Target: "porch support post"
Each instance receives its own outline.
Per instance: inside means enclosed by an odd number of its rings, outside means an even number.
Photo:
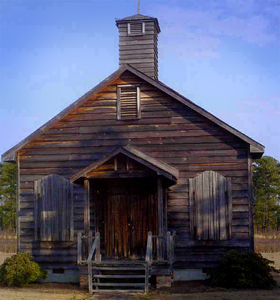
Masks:
[[[158,234],[159,236],[163,236],[164,232],[164,217],[163,208],[164,210],[163,202],[164,198],[163,189],[162,177],[158,177],[157,180],[157,190],[158,210]],[[164,260],[164,239],[160,238],[158,240],[159,247],[157,247],[158,249],[157,257],[159,261]]]
[[[84,182],[84,232],[87,236],[89,234],[90,228],[90,186],[89,179],[85,179]]]

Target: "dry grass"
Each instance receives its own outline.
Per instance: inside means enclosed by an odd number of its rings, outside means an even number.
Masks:
[[[15,253],[17,249],[17,241],[15,232],[7,231],[0,231],[0,252],[13,253]]]
[[[270,232],[272,233],[260,234],[255,234],[255,251],[258,252],[264,252],[269,253],[280,252],[280,233],[278,232]]]
[[[78,286],[67,284],[42,283],[44,284],[31,284],[26,287],[21,288],[9,287],[0,287],[0,300],[8,300],[6,299],[13,300],[28,300],[32,299],[37,300],[83,300],[88,298],[91,296],[85,291],[81,290]]]

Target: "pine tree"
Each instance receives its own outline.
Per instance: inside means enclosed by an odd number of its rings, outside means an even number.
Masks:
[[[256,230],[263,232],[273,230],[280,230],[280,163],[274,158],[268,156],[264,156],[264,157],[254,162],[253,167],[254,195],[255,199],[254,212],[254,218]]]
[[[12,230],[16,230],[16,165],[9,163],[4,162],[4,164],[0,163],[0,217],[2,220],[4,229]]]

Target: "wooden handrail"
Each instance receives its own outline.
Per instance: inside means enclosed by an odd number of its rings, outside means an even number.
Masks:
[[[152,232],[148,232],[147,246],[146,253],[146,257],[145,259],[149,266],[150,265],[152,264],[153,255],[152,246]]]
[[[87,234],[89,235],[85,235],[81,230],[77,234],[77,264],[87,263],[89,256],[91,253],[93,245],[92,243],[93,239],[93,233],[92,231]],[[96,261],[101,261],[100,252],[100,235],[98,231],[95,235],[94,241],[96,241],[95,249],[91,257],[91,260],[94,253],[95,252],[96,253],[95,258]],[[84,247],[86,247],[86,252],[88,256],[84,258],[85,254],[83,251]],[[99,237],[98,238],[98,239],[95,238]]]
[[[92,258],[95,252],[96,252],[95,261],[100,261],[100,234],[101,233],[97,232],[96,231],[94,241],[91,248],[87,261],[87,263],[90,263],[92,260]]]
[[[159,262],[167,261],[171,266],[174,262],[175,239],[175,231],[173,231],[172,235],[170,231],[169,230],[166,235],[152,235],[152,231],[148,233],[147,246],[145,261],[150,265],[152,264],[153,260],[153,238],[156,242],[156,260]]]

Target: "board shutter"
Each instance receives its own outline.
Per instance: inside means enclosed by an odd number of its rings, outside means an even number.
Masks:
[[[207,171],[194,178],[189,180],[189,195],[190,217],[190,231],[192,239],[203,240],[225,240],[231,238],[232,207],[231,188],[231,179],[213,171]]]
[[[117,91],[117,118],[120,119],[137,119],[141,118],[140,97],[140,88],[139,86],[131,85],[126,85],[124,86],[118,86]]]
[[[68,180],[58,175],[52,174],[35,182],[34,190],[35,194],[35,209],[34,213],[35,219],[35,239],[43,241],[73,241],[74,236],[73,215],[73,184]]]

